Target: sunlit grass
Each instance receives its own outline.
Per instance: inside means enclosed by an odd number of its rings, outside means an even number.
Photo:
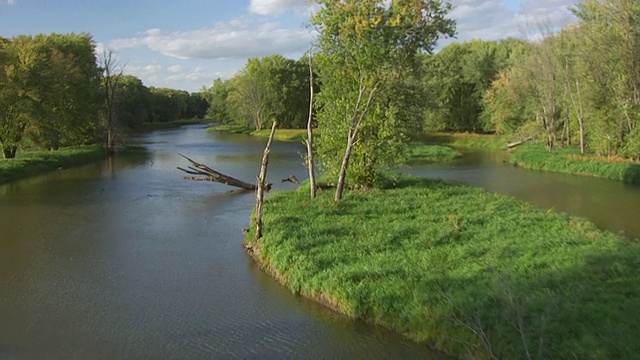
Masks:
[[[260,137],[264,138],[268,138],[270,134],[271,129],[254,130],[246,126],[231,124],[224,125],[218,125],[207,128],[208,131],[222,132],[234,134],[242,134]],[[277,129],[273,139],[280,141],[295,142],[301,142],[306,139],[307,133],[307,129]],[[318,135],[317,130],[314,135]]]
[[[418,163],[443,162],[452,161],[462,156],[462,153],[453,149],[448,146],[440,145],[431,145],[416,143],[410,145],[410,151],[408,161],[408,163]]]
[[[103,147],[96,145],[90,146],[70,147],[52,151],[28,151],[24,152],[20,151],[15,159],[0,159],[0,183],[4,183],[13,180],[33,175],[42,173],[62,167],[76,166],[98,160],[106,156],[106,151]]]
[[[430,133],[423,136],[423,140],[428,143],[440,144],[444,144],[460,148],[491,149],[506,149],[508,142],[506,138],[495,135],[489,135],[470,133]]]
[[[640,351],[638,337],[640,317],[640,248],[581,219],[542,210],[507,197],[488,193],[479,189],[432,180],[401,177],[395,181],[396,188],[349,191],[342,202],[333,202],[333,190],[324,190],[314,202],[308,199],[308,184],[298,191],[274,194],[266,202],[264,218],[265,235],[258,246],[261,262],[292,290],[327,304],[348,315],[386,326],[410,337],[457,355],[472,354],[481,358],[488,356],[482,335],[497,357],[503,359],[525,359],[525,347],[537,358],[617,359],[634,358]]]
[[[526,168],[582,175],[586,175],[624,181],[634,183],[640,183],[640,163],[625,161],[608,161],[605,159],[591,155],[581,155],[577,147],[556,148],[552,152],[548,152],[541,144],[527,144],[518,147],[511,156],[510,160],[512,164]]]

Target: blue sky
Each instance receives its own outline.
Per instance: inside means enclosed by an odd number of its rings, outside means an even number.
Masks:
[[[137,76],[148,86],[165,87],[197,92],[203,85],[210,86],[216,77],[229,78],[243,67],[249,57],[259,57],[278,53],[297,60],[308,48],[313,40],[313,34],[303,26],[311,10],[305,0],[117,0],[105,1],[83,0],[0,0],[0,36],[8,38],[20,34],[84,32],[92,34],[100,49],[109,48],[114,50],[127,73]],[[458,21],[458,34],[456,39],[443,41],[442,45],[455,41],[465,41],[477,38],[493,40],[511,36],[523,37],[541,23],[564,24],[573,21],[566,8],[579,0],[450,0],[455,9],[449,15]]]

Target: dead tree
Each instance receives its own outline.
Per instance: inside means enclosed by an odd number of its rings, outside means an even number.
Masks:
[[[310,86],[309,115],[307,125],[307,137],[306,141],[307,149],[307,162],[309,172],[310,190],[310,196],[313,200],[316,196],[316,185],[314,165],[313,142],[312,120],[313,116],[313,112],[314,90],[313,83],[314,79],[313,74],[313,69],[312,54],[310,50],[309,55]]]
[[[264,151],[263,156],[260,173],[258,177],[258,181],[256,195],[256,207],[255,216],[256,230],[254,238],[254,242],[257,242],[262,236],[262,219],[264,196],[264,191],[266,186],[265,182],[267,171],[268,162],[271,146],[277,125],[274,120],[269,138]]]
[[[181,154],[178,154],[193,164],[186,169],[180,167],[176,167],[185,173],[199,176],[186,176],[182,179],[196,181],[209,181],[216,182],[231,186],[253,191],[259,189],[255,184],[251,184],[216,171],[205,165],[197,162]],[[272,184],[264,184],[264,190],[269,191]]]

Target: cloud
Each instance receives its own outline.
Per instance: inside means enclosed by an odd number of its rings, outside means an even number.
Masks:
[[[14,5],[16,4],[16,0],[0,0],[0,5]]]
[[[159,29],[151,29],[144,32],[140,37],[113,40],[110,44],[115,50],[139,47],[147,47],[168,56],[183,59],[245,59],[249,57],[264,56],[278,53],[283,55],[301,53],[308,49],[314,38],[314,34],[307,30],[282,29],[277,23],[257,22],[252,17],[246,17],[224,22],[216,23],[213,27],[187,31],[165,32]]]
[[[303,9],[310,5],[307,0],[251,0],[249,7],[249,12],[261,15],[279,15],[283,13],[287,10],[294,9]]]
[[[522,37],[531,38],[540,26],[558,29],[573,20],[567,8],[575,4],[576,0],[521,0],[519,6],[507,6],[505,0],[452,0],[453,9],[449,16],[457,21],[457,38],[446,41],[447,44],[456,41],[469,41],[473,39],[494,40],[510,37]]]

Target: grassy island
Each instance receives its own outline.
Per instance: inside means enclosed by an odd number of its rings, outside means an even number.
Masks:
[[[68,147],[53,151],[29,151],[19,152],[15,159],[0,159],[0,184],[26,177],[43,173],[63,167],[68,167],[82,165],[101,159],[106,158],[107,151],[104,147],[97,145],[88,146]]]
[[[511,198],[462,185],[433,180],[402,177],[379,188],[348,191],[342,202],[334,203],[332,190],[325,190],[312,202],[308,196],[308,184],[297,191],[273,194],[264,206],[264,236],[258,244],[247,244],[263,267],[292,291],[315,300],[344,314],[393,329],[413,339],[454,355],[470,354],[478,358],[523,359],[630,359],[640,354],[640,247],[611,233],[600,230],[585,220],[539,209]]]

